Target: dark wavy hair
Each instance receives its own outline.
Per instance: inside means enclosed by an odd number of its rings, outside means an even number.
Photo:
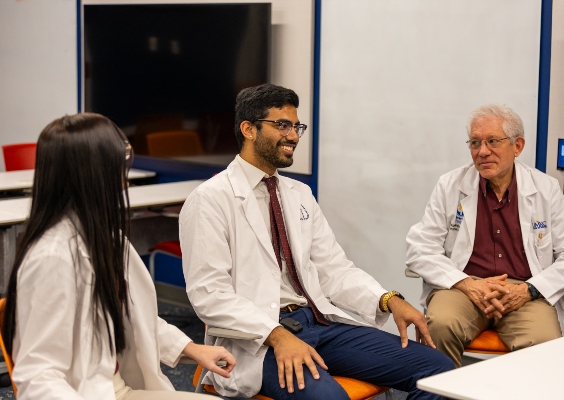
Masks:
[[[60,118],[48,124],[40,134],[37,145],[36,163],[30,216],[16,251],[16,255],[7,290],[7,301],[2,333],[8,352],[11,354],[16,325],[17,293],[17,276],[25,256],[44,233],[67,216],[74,215],[79,220],[82,235],[89,252],[94,273],[94,283],[92,291],[92,314],[96,337],[100,337],[102,317],[109,339],[111,352],[121,353],[126,347],[124,320],[129,317],[128,292],[125,277],[128,254],[127,235],[129,231],[129,200],[126,189],[129,164],[126,160],[127,139],[121,130],[105,116],[91,113],[81,113]]]
[[[276,108],[280,109],[286,105],[291,105],[297,108],[299,107],[299,97],[293,90],[271,84],[263,84],[258,86],[246,88],[240,91],[236,98],[235,113],[235,134],[240,150],[242,149],[244,138],[239,125],[244,121],[249,121],[256,124],[259,131],[262,127],[262,123],[257,119],[264,119],[268,114],[269,108]]]

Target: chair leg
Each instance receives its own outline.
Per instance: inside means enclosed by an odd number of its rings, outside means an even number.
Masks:
[[[204,392],[203,388],[203,384],[202,382],[204,377],[208,371],[206,368],[202,367],[202,369],[199,377],[198,382],[195,389],[195,393],[202,393]]]

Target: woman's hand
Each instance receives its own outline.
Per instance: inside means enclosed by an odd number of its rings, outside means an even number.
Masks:
[[[184,348],[182,353],[198,362],[198,364],[212,372],[226,378],[230,378],[230,372],[234,367],[236,363],[235,357],[222,346],[214,346],[202,345],[191,342]],[[227,365],[223,367],[216,366],[216,363],[221,360],[226,361]]]

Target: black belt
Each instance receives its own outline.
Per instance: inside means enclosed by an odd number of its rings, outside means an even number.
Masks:
[[[281,308],[280,307],[280,312],[293,312],[299,309],[300,308],[305,307],[300,305],[294,304],[290,304],[286,306]]]

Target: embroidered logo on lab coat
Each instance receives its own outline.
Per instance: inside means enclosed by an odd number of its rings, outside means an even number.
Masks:
[[[461,205],[460,204],[457,208],[455,222],[453,225],[451,222],[450,226],[450,230],[457,231],[460,229],[460,226],[463,220],[464,216],[463,210]]]
[[[547,228],[546,219],[545,221],[541,221],[537,220],[533,223],[533,228],[534,230],[545,229]]]
[[[542,240],[542,239],[545,235],[547,228],[546,220],[542,221],[538,220],[532,223],[534,232],[537,236],[537,243],[538,245],[538,241]]]
[[[308,212],[302,204],[300,209],[301,215],[300,220],[308,220],[309,218],[309,214]]]

